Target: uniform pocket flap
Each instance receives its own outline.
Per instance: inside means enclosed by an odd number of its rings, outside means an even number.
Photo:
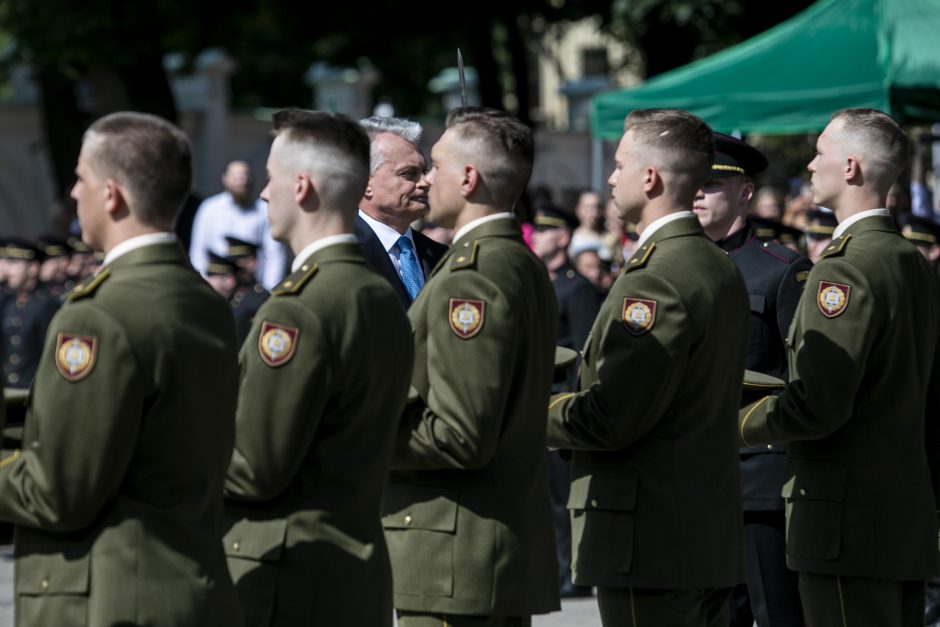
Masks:
[[[85,553],[76,557],[69,557],[71,550],[60,553],[26,554],[16,556],[17,575],[16,580],[16,594],[87,594],[89,590],[89,555]]]
[[[834,464],[810,462],[803,462],[791,460],[788,469],[791,476],[782,488],[782,496],[787,499],[838,502],[843,502],[845,498],[846,470],[844,466]]]
[[[750,311],[754,313],[762,314],[765,309],[766,298],[764,294],[749,294]]]
[[[426,486],[391,484],[386,489],[384,501],[382,524],[385,529],[418,529],[453,533],[456,529],[458,491],[449,489]]]
[[[575,476],[572,481],[567,507],[576,510],[630,511],[635,511],[636,506],[639,478],[636,471],[616,469],[583,469],[580,476]]]
[[[286,540],[287,520],[283,518],[257,520],[253,519],[241,518],[234,522],[224,536],[223,541],[226,555],[230,557],[236,557],[272,563],[277,561],[281,558]]]

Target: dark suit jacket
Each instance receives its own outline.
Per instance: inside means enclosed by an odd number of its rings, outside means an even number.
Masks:
[[[403,306],[407,310],[411,304],[411,300],[387,252],[378,237],[369,225],[358,214],[355,220],[354,233],[363,248],[368,265],[389,281]],[[446,245],[438,243],[417,231],[413,231],[413,235],[416,252],[420,261],[426,281],[433,268],[448,249]]]

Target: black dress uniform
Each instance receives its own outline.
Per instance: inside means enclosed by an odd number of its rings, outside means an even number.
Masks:
[[[255,315],[262,305],[269,298],[269,292],[255,280],[255,269],[259,244],[247,241],[231,236],[225,236],[228,247],[226,258],[235,265],[236,287],[229,301],[235,318],[237,339],[240,345],[246,339]]]
[[[785,516],[781,489],[786,480],[786,450],[784,446],[772,444],[741,449],[741,478],[747,549],[748,587],[746,595],[735,593],[735,625],[751,625],[754,619],[750,608],[758,618],[758,625],[776,625],[772,617],[778,617],[784,625],[801,625],[802,619],[798,600],[797,575],[785,567]],[[739,268],[747,287],[750,304],[749,338],[745,368],[787,380],[787,363],[785,337],[812,265],[807,258],[774,241],[762,241],[756,236],[754,226],[749,222],[745,227],[718,242]]]
[[[58,299],[51,298],[44,290],[34,289],[8,290],[2,304],[3,368],[3,386],[14,388],[28,388],[35,374],[43,347],[47,327],[59,307]],[[18,240],[9,240],[3,250],[4,257],[12,260],[29,261],[39,259],[42,253],[31,244]]]
[[[756,621],[758,627],[803,627],[796,574],[787,569],[785,557],[785,512],[781,492],[786,479],[786,449],[782,445],[772,444],[741,449],[741,478],[746,541],[747,586],[740,585],[735,589],[732,600],[732,626],[749,627]],[[778,241],[785,226],[777,224],[768,234],[769,221],[755,222],[756,218],[749,218],[743,227],[717,242],[739,269],[748,291],[750,309],[746,369],[787,381],[788,369],[785,339],[812,265],[809,260]],[[742,140],[715,133],[716,159],[709,178],[715,179],[732,176],[752,177],[767,168],[768,162],[762,153]]]
[[[247,338],[253,319],[263,303],[268,299],[270,293],[257,283],[251,286],[237,286],[229,301],[235,320],[237,338],[240,345]]]
[[[554,271],[552,283],[558,310],[558,345],[580,352],[590,331],[604,298],[598,289],[572,266],[566,254],[565,263]],[[592,587],[574,585],[571,578],[571,526],[567,504],[570,492],[571,473],[570,465],[565,458],[570,456],[570,452],[550,451],[548,455],[549,484],[556,541],[556,552],[559,567],[560,593],[562,597],[590,596]],[[558,228],[568,229],[569,235],[578,225],[577,219],[572,215],[549,205],[541,208],[533,223],[536,230]],[[577,387],[577,363],[572,363],[567,369],[563,380],[559,380],[561,373],[556,373],[556,382],[552,389],[553,393],[575,391]]]

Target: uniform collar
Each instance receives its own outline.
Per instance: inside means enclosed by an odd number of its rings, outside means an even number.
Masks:
[[[833,240],[846,233],[851,226],[864,219],[874,217],[891,218],[890,210],[883,208],[878,208],[857,213],[847,218],[838,224],[833,234]]]
[[[166,232],[159,232],[146,234],[130,238],[116,245],[107,253],[103,262],[102,266],[108,266],[119,258],[132,251],[148,246],[165,243],[174,242],[178,239],[174,233]]]
[[[668,214],[655,220],[646,227],[640,236],[637,243],[637,248],[642,247],[646,242],[651,240],[655,234],[667,225],[681,219],[686,218],[693,219],[697,224],[697,219],[692,211],[680,211]]]
[[[716,241],[716,244],[723,250],[729,253],[741,248],[754,236],[754,229],[749,219],[743,226],[729,235]]]
[[[342,234],[324,237],[316,240],[305,247],[296,255],[291,267],[291,272],[297,272],[312,255],[318,251],[332,245],[351,243],[357,243],[355,236],[351,234],[345,233]]]
[[[505,220],[514,221],[515,217],[513,213],[509,212],[500,212],[479,218],[468,223],[463,226],[454,234],[453,240],[454,244],[471,231],[488,223],[500,220]]]

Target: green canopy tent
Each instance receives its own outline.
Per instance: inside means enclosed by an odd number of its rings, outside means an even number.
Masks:
[[[592,99],[592,134],[597,139],[618,140],[622,134],[624,117],[632,110],[647,108],[680,108],[700,116],[716,130],[786,134],[822,130],[833,112],[846,107],[870,107],[888,112],[904,124],[940,120],[940,0],[822,0],[795,17],[747,41],[712,56],[658,76],[634,89],[607,92]]]

